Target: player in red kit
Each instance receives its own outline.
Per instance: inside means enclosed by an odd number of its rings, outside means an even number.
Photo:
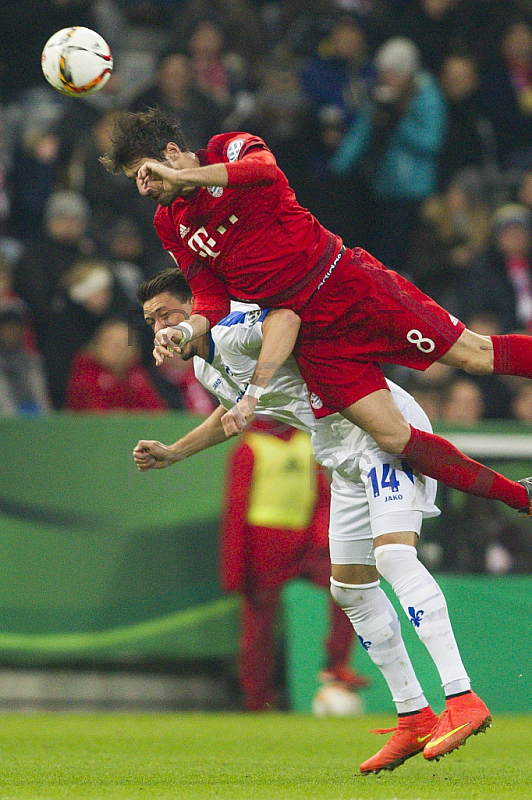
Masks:
[[[410,426],[399,411],[388,389],[379,363],[390,362],[423,370],[436,360],[475,374],[508,374],[532,377],[532,337],[518,335],[482,336],[472,332],[403,277],[385,267],[361,248],[348,249],[298,203],[272,153],[260,138],[241,132],[213,136],[205,150],[189,152],[177,119],[155,108],[147,112],[121,114],[114,132],[111,150],[102,160],[108,169],[135,179],[140,193],[157,201],[155,225],[164,247],[172,254],[194,293],[193,312],[189,319],[157,333],[154,354],[158,364],[175,349],[203,333],[228,313],[231,299],[257,302],[262,307],[290,308],[300,316],[301,326],[294,354],[309,389],[316,417],[338,412],[370,434],[384,451],[404,457],[413,468],[459,490],[504,502],[511,507],[530,514],[532,479],[513,482],[465,456],[445,439]],[[223,421],[228,436],[241,430],[252,416],[258,398],[277,368],[290,354],[284,340],[263,347],[254,376],[244,396]]]
[[[220,567],[221,586],[225,592],[239,592],[242,596],[239,659],[239,676],[246,711],[257,711],[276,706],[278,701],[275,685],[275,625],[283,586],[293,578],[302,577],[325,589],[330,589],[331,567],[328,540],[330,489],[324,472],[317,468],[308,434],[264,417],[254,421],[230,454],[226,468],[225,498],[221,524]],[[346,613],[330,597],[329,630],[325,645],[328,658],[326,667],[319,676],[327,683],[339,684],[345,692],[368,686],[368,681],[349,668],[355,629]]]

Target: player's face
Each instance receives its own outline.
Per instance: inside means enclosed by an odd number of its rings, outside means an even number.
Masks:
[[[152,328],[155,335],[160,330],[167,327],[175,326],[189,318],[192,311],[192,299],[184,302],[179,300],[170,293],[165,291],[157,295],[144,303],[143,310],[145,322]]]
[[[162,164],[176,170],[191,168],[197,166],[195,154],[187,151],[181,151],[177,145],[169,143],[165,151],[163,159],[144,157],[125,167],[124,172],[127,177],[135,181],[140,194],[151,197],[161,206],[169,206],[180,196],[187,196],[197,191],[196,187],[184,187],[171,185],[165,180],[153,172],[149,176],[147,184],[141,185],[138,178],[139,171],[145,163],[157,161]]]
[[[179,324],[190,317],[192,310],[193,300],[181,301],[169,292],[162,292],[146,302],[143,307],[144,318],[146,322],[152,329],[155,335],[160,330],[167,327],[175,326]],[[198,340],[186,344],[179,355],[182,360],[187,361],[197,354]]]

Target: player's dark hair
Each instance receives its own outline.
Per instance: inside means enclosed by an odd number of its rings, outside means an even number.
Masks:
[[[107,153],[99,159],[106,169],[113,174],[118,174],[125,168],[145,158],[151,158],[159,161],[164,160],[164,152],[168,143],[173,142],[183,151],[190,152],[180,124],[175,116],[158,108],[151,108],[146,111],[138,112],[121,112],[117,118],[111,138],[111,147]]]
[[[192,299],[192,293],[189,286],[180,269],[170,267],[154,275],[139,286],[136,293],[138,301],[142,305],[156,296],[164,292],[168,292],[178,300],[184,303]]]

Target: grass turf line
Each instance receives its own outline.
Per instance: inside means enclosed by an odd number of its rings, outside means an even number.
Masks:
[[[358,765],[383,745],[387,738],[370,734],[368,729],[396,724],[392,717],[364,717],[353,719],[323,719],[285,714],[177,714],[49,715],[23,716],[7,715],[0,718],[0,800],[168,800],[394,800],[529,800],[532,796],[532,717],[496,717],[491,731],[472,738],[459,750],[437,763],[428,763],[419,755],[391,773],[360,777]]]

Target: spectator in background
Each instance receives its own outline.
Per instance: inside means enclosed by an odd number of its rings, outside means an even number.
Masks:
[[[357,170],[367,177],[374,203],[372,251],[377,258],[393,270],[403,270],[420,207],[425,199],[436,192],[438,185],[438,158],[442,147],[446,113],[443,97],[434,78],[422,71],[419,50],[409,39],[393,38],[380,47],[375,56],[378,79],[370,101],[365,104],[348,130],[331,163],[333,171],[341,175],[348,175]]]
[[[463,284],[464,309],[466,320],[480,312],[489,312],[496,316],[503,331],[510,332],[520,328],[532,334],[532,214],[527,208],[517,204],[507,204],[500,207],[494,212],[491,222],[491,240],[487,251],[481,256],[476,267],[468,271]]]
[[[462,376],[456,376],[445,386],[442,401],[442,420],[447,423],[461,426],[476,425],[484,416],[484,404],[481,391],[474,381]]]
[[[310,186],[294,183],[289,166],[287,173],[299,199],[330,229],[335,230],[347,244],[369,246],[367,211],[369,201],[367,183],[359,172],[352,172],[347,176],[336,175],[328,169],[328,165],[338,148],[346,132],[369,97],[376,78],[376,70],[370,57],[365,27],[356,17],[344,15],[332,20],[328,35],[321,39],[314,54],[303,61],[301,68],[301,88],[312,113],[307,123],[306,141],[311,151],[307,166],[313,173],[310,177]]]
[[[92,127],[89,136],[83,140],[75,153],[69,169],[91,209],[92,227],[99,239],[100,244],[105,248],[107,236],[110,228],[118,219],[126,216],[132,219],[141,229],[146,253],[154,252],[157,246],[156,237],[153,230],[153,210],[140,203],[135,188],[124,176],[120,176],[115,180],[102,169],[98,159],[105,153],[110,145],[110,139],[117,116],[117,112],[111,110],[100,115]]]
[[[308,199],[315,191],[313,180],[315,173],[316,155],[319,145],[314,136],[314,126],[309,103],[302,89],[297,62],[292,52],[284,46],[279,46],[273,52],[264,69],[264,75],[255,94],[255,108],[250,124],[253,130],[267,142],[274,152],[279,167],[287,172],[290,182],[297,192],[303,191]],[[310,182],[312,189],[307,188]]]
[[[50,411],[51,407],[46,388],[46,381],[40,357],[36,352],[28,350],[25,345],[26,323],[23,303],[15,300],[0,302],[0,415],[36,415]]]
[[[146,254],[141,230],[134,220],[128,217],[118,217],[108,228],[106,240],[106,247],[108,255],[112,261],[112,267],[113,273],[118,280],[125,295],[132,303],[136,304],[136,291],[141,282],[151,275],[154,271],[152,260]]]
[[[394,33],[408,37],[414,41],[420,51],[422,61],[426,68],[434,75],[439,73],[446,57],[459,48],[472,49],[468,47],[478,42],[480,29],[485,35],[490,10],[476,0],[408,0],[397,14],[393,24]],[[496,23],[490,23],[490,30]]]
[[[60,112],[53,128],[53,133],[59,140],[59,165],[62,183],[70,187],[72,182],[77,180],[77,176],[70,171],[77,165],[80,155],[84,151],[91,139],[94,128],[103,117],[114,109],[120,104],[119,93],[120,83],[115,59],[115,68],[109,80],[100,91],[94,94],[77,96],[74,103],[71,98],[60,98]]]
[[[463,496],[459,505],[452,507],[442,520],[446,527],[440,538],[441,556],[440,570],[464,574],[474,573],[502,575],[512,573],[532,573],[532,539],[528,528],[509,518],[497,503],[488,501],[472,496]]]
[[[490,382],[486,380],[486,376],[480,375],[471,375],[467,377],[478,386],[482,394],[484,409],[483,418],[488,419],[507,419],[512,416],[511,408],[513,385],[514,380],[521,381],[507,376],[497,375],[491,376],[495,379]],[[482,312],[469,319],[469,329],[476,333],[486,336],[500,335],[502,331],[497,318],[492,312]]]
[[[262,14],[258,12],[256,3],[251,0],[188,0],[174,17],[174,40],[185,51],[192,34],[199,23],[208,19],[223,25],[229,51],[235,53],[244,60],[247,69],[252,75],[253,83],[260,74],[262,58],[267,54],[267,49],[270,42],[262,21]]]
[[[236,94],[246,86],[246,67],[243,58],[238,54],[227,49],[224,30],[218,23],[211,19],[206,19],[198,22],[191,34],[188,41],[188,48],[190,56],[190,63],[197,87],[207,97],[211,98],[220,110],[222,114],[227,115],[232,109]]]
[[[127,308],[127,303],[106,261],[86,260],[78,262],[62,277],[60,286],[52,301],[46,329],[46,335],[42,352],[44,357],[50,395],[55,408],[60,409],[64,407],[66,387],[73,357],[78,350],[87,345],[101,322],[110,314],[125,315]]]
[[[239,592],[242,596],[239,671],[240,682],[244,695],[244,706],[247,711],[261,711],[275,708],[279,701],[275,686],[275,624],[282,586],[295,577],[304,577],[328,591],[330,583],[330,559],[328,545],[329,490],[325,476],[315,464],[308,435],[274,421],[264,419],[256,422],[242,434],[227,463],[225,501],[222,523],[220,556],[222,589],[227,592]],[[330,599],[331,627],[327,643],[328,661],[322,676],[324,680],[342,683],[350,690],[368,684],[349,668],[354,632],[347,615]]]
[[[74,355],[67,387],[65,408],[70,411],[85,412],[129,411],[162,411],[167,407],[157,393],[148,374],[140,364],[140,350],[131,339],[132,334],[126,321],[121,319],[107,318],[102,321],[86,346]]]
[[[21,138],[14,150],[10,180],[12,187],[11,196],[10,231],[13,236],[22,240],[30,240],[36,238],[40,232],[45,204],[55,187],[59,169],[58,157],[60,144],[58,137],[44,126],[26,128],[21,131]]]
[[[415,284],[449,311],[459,317],[462,313],[462,296],[463,274],[473,267],[488,244],[490,232],[490,215],[488,207],[482,196],[483,186],[480,175],[472,168],[453,175],[443,192],[427,199],[421,207],[418,224],[413,232],[411,247],[406,257],[405,270]]]
[[[527,208],[532,213],[532,167],[531,167],[520,174],[517,182],[516,191],[516,197],[517,203]]]
[[[60,190],[52,193],[46,202],[43,215],[44,229],[31,243],[16,266],[14,286],[16,293],[22,297],[31,311],[38,349],[44,354],[44,342],[49,333],[48,328],[52,300],[61,282],[62,277],[76,261],[83,257],[87,257],[95,253],[96,245],[89,235],[90,211],[86,200],[77,192]]]
[[[322,110],[334,108],[341,119],[344,131],[352,123],[362,105],[367,101],[376,78],[375,69],[368,55],[368,45],[365,31],[356,18],[349,16],[341,16],[332,26],[329,36],[320,42],[317,53],[304,62],[301,70],[302,88],[319,121]]]
[[[511,403],[512,415],[514,419],[527,424],[532,424],[532,387],[526,380],[516,379],[513,383],[514,394]]]
[[[129,110],[136,111],[144,111],[150,108],[157,107],[178,116],[188,143],[192,151],[206,147],[208,140],[222,128],[223,113],[216,103],[197,88],[190,59],[183,53],[174,52],[163,56],[157,71],[155,81],[132,100]]]
[[[498,51],[486,65],[483,83],[483,91],[488,112],[494,124],[501,163],[506,166],[528,167],[532,162],[532,26],[522,19],[513,19],[506,25]]]
[[[410,370],[404,382],[405,387],[420,405],[432,422],[441,421],[443,414],[442,404],[445,388],[453,379],[456,374],[452,367],[436,362],[421,374]]]
[[[480,83],[480,79],[477,62],[470,53],[452,53],[445,58],[439,76],[439,81],[446,101],[448,115],[443,144],[439,158],[439,174],[440,186],[445,189],[457,173],[466,168],[475,167],[480,170],[491,156],[490,144],[486,140],[486,126],[492,126],[486,114]]]

